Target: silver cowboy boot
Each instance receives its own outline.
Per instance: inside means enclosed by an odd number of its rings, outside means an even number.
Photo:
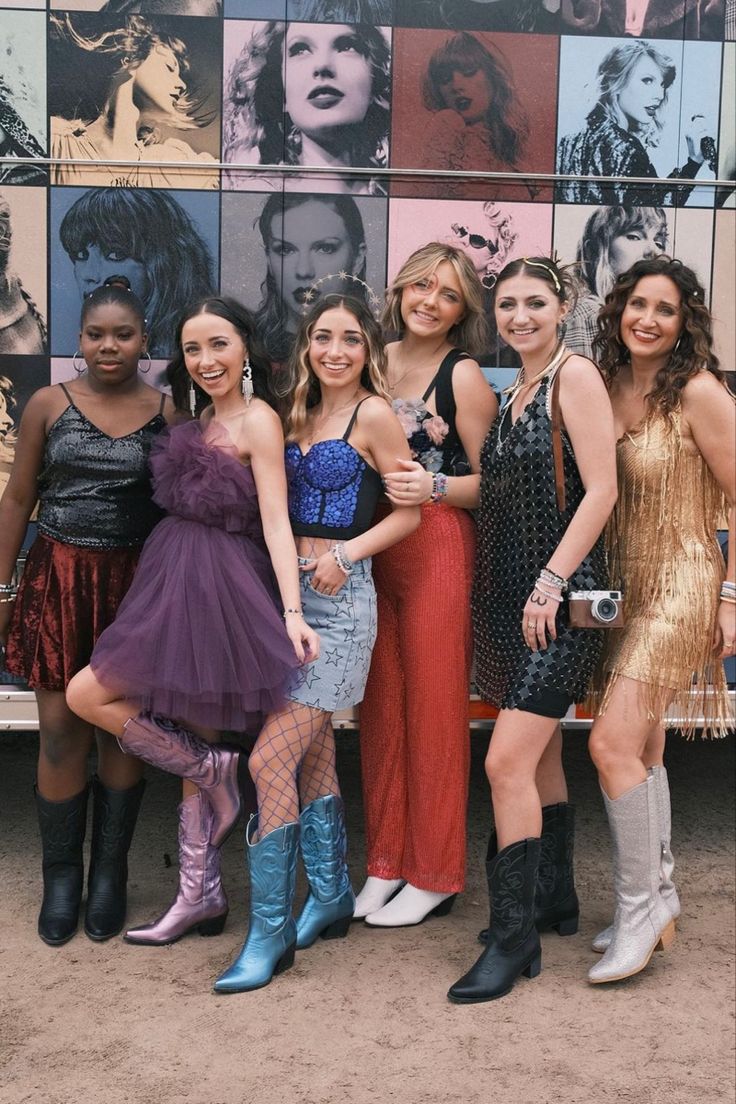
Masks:
[[[673,881],[674,861],[671,849],[671,803],[667,772],[663,766],[656,765],[648,770],[655,782],[661,848],[660,867],[660,893],[674,921],[679,918],[681,910],[679,898]],[[613,924],[595,936],[591,946],[596,953],[603,953],[609,947],[613,932]]]
[[[661,851],[654,778],[650,775],[646,780],[615,800],[610,800],[602,790],[613,840],[616,907],[611,943],[602,958],[588,973],[588,980],[593,984],[615,981],[628,977],[644,969],[655,949],[665,949],[674,937],[674,922],[660,894],[660,859]]]

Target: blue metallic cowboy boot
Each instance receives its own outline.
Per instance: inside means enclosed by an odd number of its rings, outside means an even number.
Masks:
[[[306,949],[321,936],[324,940],[347,936],[355,905],[355,899],[350,881],[346,862],[347,844],[343,802],[339,796],[329,795],[311,802],[301,813],[301,849],[310,889],[307,899],[297,920],[297,949]]]
[[[248,824],[246,838],[250,870],[250,923],[246,941],[236,960],[214,983],[214,990],[219,993],[235,993],[253,990],[267,985],[274,975],[292,967],[296,946],[296,928],[292,913],[296,873],[296,862],[299,838],[299,823],[291,823],[274,830],[255,843],[251,842],[257,830],[257,817],[252,815]]]

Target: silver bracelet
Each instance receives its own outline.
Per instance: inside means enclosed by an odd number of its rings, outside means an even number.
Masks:
[[[338,567],[346,576],[350,575],[355,564],[350,560],[345,551],[344,542],[338,542],[331,549],[332,554]]]

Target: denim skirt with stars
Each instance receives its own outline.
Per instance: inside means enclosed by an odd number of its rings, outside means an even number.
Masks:
[[[352,571],[336,595],[329,595],[317,592],[312,585],[313,573],[302,573],[300,579],[303,616],[307,622],[320,636],[320,654],[317,660],[302,667],[295,674],[287,695],[290,700],[314,708],[330,712],[348,708],[359,703],[364,695],[377,628],[376,594],[371,571],[370,558],[355,563]],[[309,561],[299,558],[300,566]]]

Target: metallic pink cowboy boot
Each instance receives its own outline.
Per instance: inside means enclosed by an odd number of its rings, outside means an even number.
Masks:
[[[213,813],[210,841],[215,848],[221,846],[236,824],[241,811],[241,798],[238,782],[239,751],[215,744],[211,744],[166,718],[141,713],[126,720],[119,744],[124,752],[132,754],[150,764],[193,782],[206,796]]]
[[[222,933],[228,913],[228,902],[220,880],[220,849],[209,843],[212,815],[209,805],[202,793],[186,797],[179,806],[179,886],[175,899],[164,914],[151,924],[128,930],[124,937],[126,942],[144,945],[163,945],[173,943],[195,928],[201,936],[213,936]]]

